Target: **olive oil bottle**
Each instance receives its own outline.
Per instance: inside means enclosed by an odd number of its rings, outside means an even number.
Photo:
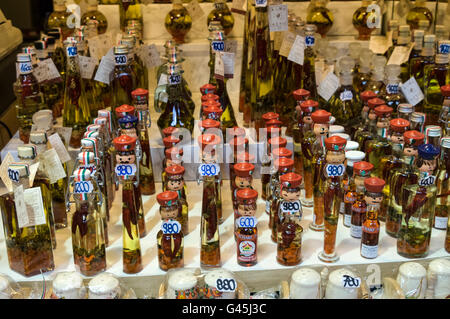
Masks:
[[[312,0],[312,6],[311,10],[307,14],[307,24],[313,24],[317,27],[317,31],[322,37],[325,37],[327,33],[331,28],[333,24],[334,20],[333,14],[331,12],[326,6],[326,0]]]
[[[188,33],[192,26],[192,18],[189,14],[187,10],[183,5],[181,0],[173,0],[173,7],[171,11],[166,15],[165,22],[165,26],[166,30],[170,33],[175,41],[180,44],[185,42],[185,37],[187,33]]]
[[[53,2],[54,12],[51,13],[47,20],[45,30],[56,29],[54,28],[59,28],[61,32],[61,38],[64,42],[67,37],[71,36],[73,30],[69,28],[68,23],[68,18],[70,17],[71,13],[67,11],[66,6],[66,0],[54,0]]]
[[[119,10],[120,14],[120,24],[122,32],[126,32],[126,27],[132,24],[136,24],[136,23],[140,25],[141,31],[143,28],[143,17],[142,8],[139,0],[120,0]]]
[[[98,10],[98,4],[97,0],[88,0],[88,4],[87,11],[82,15],[81,20],[81,25],[87,25],[89,21],[95,21],[97,25],[98,34],[104,34],[107,30],[108,26],[108,22],[107,19],[103,13]]]
[[[208,14],[207,21],[207,26],[209,26],[210,22],[213,21],[220,21],[221,24],[226,35],[230,33],[233,28],[234,24],[234,18],[231,12],[226,3],[226,0],[214,0],[214,9]]]

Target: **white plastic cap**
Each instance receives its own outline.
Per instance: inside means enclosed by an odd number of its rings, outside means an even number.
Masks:
[[[345,147],[345,151],[349,151],[356,150],[359,148],[359,143],[355,141],[347,141],[347,143]]]

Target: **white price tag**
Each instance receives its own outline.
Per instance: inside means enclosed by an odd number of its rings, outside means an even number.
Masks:
[[[66,149],[67,149],[70,139],[72,131],[72,128],[70,127],[56,127],[55,130],[58,134],[64,141],[63,140],[63,145],[65,145]],[[64,163],[66,162],[62,160],[63,164]],[[58,155],[60,155],[59,153]],[[58,153],[58,150],[57,151]]]
[[[120,55],[116,55],[114,56],[114,60],[116,65],[126,65],[128,63],[128,59],[129,59],[128,55],[122,54]]]
[[[9,191],[13,191],[12,182],[9,177],[8,170],[10,164],[14,162],[14,159],[12,155],[8,152],[7,156],[5,158],[2,162],[0,166],[0,177],[3,182]]]
[[[315,42],[315,37],[313,36],[306,36],[305,39],[305,44],[307,47],[310,46],[314,46]]]
[[[346,90],[342,92],[341,92],[340,96],[340,100],[342,101],[346,101],[351,100],[353,99],[353,95],[352,91]]]
[[[339,87],[340,86],[339,82],[339,78],[332,72],[329,72],[324,79],[319,85],[317,90],[319,95],[327,101],[329,100]]]
[[[161,65],[162,63],[159,53],[155,44],[150,44],[152,45],[145,45],[140,48],[139,52],[139,56],[142,60],[146,66],[147,68],[151,68],[156,67]]]
[[[41,155],[41,163],[45,172],[46,172],[51,184],[55,183],[59,180],[66,177],[66,173],[57,153],[55,149],[51,148],[45,152]]]
[[[410,54],[413,48],[413,44],[409,44],[408,46],[396,46],[393,51],[391,56],[387,64],[388,65],[393,64],[397,65],[401,65],[409,60]]]
[[[40,84],[41,83],[45,81],[49,81],[55,79],[62,77],[61,76],[52,59],[49,58],[38,62],[38,64],[33,73]]]
[[[342,164],[338,165],[331,164],[327,164],[325,168],[327,176],[330,177],[336,177],[341,176],[344,174],[345,170],[345,165]]]
[[[232,53],[236,54],[237,50],[237,46],[238,46],[237,40],[226,40],[224,41],[225,47],[225,52]]]
[[[104,83],[109,85],[111,81],[112,75],[115,65],[114,60],[107,56],[104,56],[101,60],[100,64],[97,70],[94,80],[97,81]]]
[[[27,226],[36,226],[46,224],[46,220],[43,202],[42,193],[40,187],[33,187],[35,188],[26,189],[24,192],[24,198],[27,209],[28,221],[27,225],[20,226],[20,222],[19,225],[20,228]]]
[[[109,34],[103,34],[92,38],[88,40],[88,44],[89,48],[90,56],[100,61],[102,57],[106,55],[108,51],[112,48],[113,44],[112,36]]]
[[[95,68],[98,62],[99,61],[94,58],[83,56],[79,56],[79,61],[80,71],[82,78],[87,79],[92,79]]]
[[[441,54],[450,54],[450,43],[441,43],[443,44],[439,44],[439,48],[438,52]]]
[[[168,84],[171,85],[176,85],[181,83],[182,78],[180,74],[172,74],[168,76]]]
[[[267,5],[267,0],[255,0],[255,7],[266,7]]]
[[[397,94],[399,91],[399,84],[387,84],[386,86],[386,90],[388,94]]]
[[[290,53],[292,47],[296,39],[296,35],[294,33],[290,32],[285,32],[284,35],[282,43],[279,51],[279,55],[286,57],[288,57]]]
[[[158,86],[167,85],[168,83],[168,75],[166,74],[161,74],[161,75],[158,82]]]
[[[29,223],[27,208],[25,202],[23,185],[20,185],[14,189],[14,200],[17,219],[19,228],[22,228]]]
[[[361,285],[361,278],[357,277],[355,277],[355,278],[348,275],[343,275],[342,280],[343,289],[344,288],[359,288]]]
[[[216,164],[201,164],[198,169],[200,176],[217,176],[220,172],[220,165]]]
[[[418,184],[420,185],[418,186],[427,186],[434,185],[436,178],[435,176],[431,175],[428,176],[420,179]]]
[[[162,223],[161,228],[163,234],[176,234],[180,233],[182,229],[181,225],[178,221],[174,220],[167,220]]]
[[[159,95],[159,101],[164,102],[162,103],[167,103],[168,101],[169,95],[165,92],[161,92]]]
[[[280,4],[278,5],[271,5],[268,7],[269,21],[269,26],[270,32],[281,31],[287,31],[288,29],[288,10],[287,5]]]
[[[231,11],[235,13],[245,15],[246,13],[246,7],[245,9],[246,4],[246,0],[233,0],[232,3]]]
[[[244,217],[239,217],[236,221],[236,225],[237,227],[246,228],[252,228],[256,227],[257,223],[258,223],[256,218],[255,217],[251,217],[243,216]]]
[[[83,194],[92,193],[94,188],[94,187],[91,181],[82,181],[78,182],[75,182],[74,187],[74,193],[77,194]]]
[[[282,201],[280,207],[281,212],[284,214],[294,215],[299,212],[302,207],[300,201],[296,200],[298,201],[291,202],[287,201]]]
[[[47,138],[49,139],[48,140],[53,149],[55,149],[57,154],[59,158],[62,163],[65,163],[71,160],[71,157],[60,137],[58,133],[56,133]]]
[[[215,77],[220,79],[223,78],[233,78],[234,74],[234,53],[224,52],[217,51],[215,55]]]
[[[236,281],[233,279],[222,279],[220,278],[216,280],[216,290],[220,292],[233,292],[236,290],[237,286]]]
[[[10,180],[14,182],[19,182],[20,178],[20,175],[19,171],[14,169],[8,168],[8,175]]]
[[[225,49],[225,45],[224,41],[212,41],[211,46],[213,52],[223,52]]]
[[[116,164],[115,171],[116,175],[122,177],[134,176],[136,174],[137,170],[137,168],[135,164],[118,164],[117,166]]]
[[[205,15],[204,11],[202,9],[197,0],[192,0],[192,1],[188,3],[185,7],[189,14],[192,18],[193,21],[198,20]]]
[[[288,56],[288,60],[292,61],[298,64],[303,65],[304,59],[305,42],[305,38],[297,35],[293,44],[291,48],[290,52]]]
[[[370,39],[369,45],[369,49],[376,54],[384,55],[392,45],[392,31],[388,31],[387,35],[386,37],[382,36],[371,36]]]
[[[411,77],[409,80],[404,83],[401,84],[400,87],[401,90],[406,99],[407,99],[408,103],[414,106],[416,105],[424,99],[424,95],[414,77]]]

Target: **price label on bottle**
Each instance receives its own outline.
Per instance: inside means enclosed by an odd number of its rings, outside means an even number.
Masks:
[[[318,87],[318,94],[327,101],[329,100],[339,87],[339,79],[333,72],[329,72],[320,83]]]
[[[399,90],[399,85],[397,84],[389,84],[386,86],[386,90],[388,94],[397,94]]]
[[[287,5],[280,4],[278,5],[270,5],[268,8],[269,22],[269,26],[270,32],[285,31],[289,30],[288,29],[288,10]]]
[[[118,65],[126,65],[128,60],[128,59],[127,55],[123,54],[124,55],[115,55],[114,60],[115,58],[115,64]]]
[[[182,78],[180,74],[170,74],[172,75],[168,75],[168,84],[171,85],[176,85],[181,83]]]
[[[436,178],[435,176],[431,175],[424,177],[419,180],[419,186],[427,186],[434,185]]]
[[[75,182],[74,187],[74,193],[77,194],[83,194],[92,193],[93,189],[94,189],[93,185],[91,181],[81,181],[79,182]]]
[[[46,172],[51,184],[55,183],[62,179],[66,177],[66,173],[59,157],[55,149],[52,148],[41,154],[42,155],[41,159],[44,169]]]
[[[220,165],[216,164],[201,164],[199,167],[198,171],[201,177],[202,176],[217,176],[220,172]]]
[[[439,46],[439,50],[437,51],[441,54],[450,54],[450,43],[441,43]]]
[[[353,99],[353,95],[352,91],[346,90],[340,93],[340,99],[341,101],[345,101],[352,100]]]
[[[8,175],[10,180],[14,182],[19,182],[20,176],[19,171],[14,169],[8,168]]]
[[[291,201],[282,201],[280,207],[282,213],[285,214],[295,215],[296,214],[300,211],[301,207],[302,207],[300,201],[296,200],[298,201],[289,202]]]
[[[164,235],[165,234],[176,234],[180,233],[181,229],[181,225],[178,221],[174,220],[167,220],[169,221],[164,221],[162,224],[161,229]]]
[[[236,281],[233,279],[222,279],[220,278],[216,280],[216,289],[220,292],[233,292],[236,290],[237,286]]]
[[[116,175],[122,177],[134,176],[136,174],[137,168],[135,164],[118,164],[117,166],[116,164],[115,171]]]
[[[19,68],[19,74],[27,74],[31,73],[33,69],[32,67],[32,63],[30,62],[22,62],[18,64]]]
[[[66,50],[68,57],[72,57],[77,56],[78,52],[76,51],[78,51],[76,46],[70,46],[66,48]]]
[[[404,83],[401,84],[400,87],[401,90],[406,99],[407,99],[408,103],[414,106],[421,102],[424,98],[424,95],[419,86],[415,78],[411,77],[409,80]]]
[[[221,51],[219,52],[221,52],[225,50],[225,45],[224,41],[212,41],[211,48],[212,46],[212,51],[215,52]]]
[[[306,36],[305,39],[305,45],[308,46],[314,46],[315,42],[315,37],[313,36]]]
[[[255,7],[266,7],[267,5],[267,0],[255,0]]]
[[[359,288],[361,284],[361,278],[357,277],[352,277],[348,275],[343,275],[342,280],[343,289],[344,288]]]
[[[252,228],[256,227],[257,223],[257,219],[254,217],[250,217],[244,216],[237,219],[236,222],[237,227],[248,228]]]
[[[79,56],[79,61],[80,71],[82,78],[87,79],[92,79],[94,71],[98,62],[95,58],[83,56]]]
[[[390,57],[388,62],[387,65],[395,64],[396,65],[401,65],[409,60],[410,54],[414,46],[415,45],[411,44],[407,46],[396,46]]]
[[[341,176],[344,174],[345,170],[345,166],[342,164],[336,165],[332,164],[328,164],[325,169],[328,176],[329,177],[334,177]]]

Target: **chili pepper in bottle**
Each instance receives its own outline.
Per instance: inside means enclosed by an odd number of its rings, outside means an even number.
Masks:
[[[118,189],[118,184],[116,184],[115,176],[113,173],[113,169],[115,166],[115,154],[116,150],[113,143],[113,137],[116,136],[116,132],[112,130],[114,129],[112,122],[112,111],[104,109],[98,111],[98,118],[102,118],[106,119],[106,125],[107,139],[107,143],[105,143],[105,151],[107,155],[104,156],[110,157],[111,165],[111,169],[109,170],[110,174],[111,183],[113,190],[113,196],[111,199],[111,206],[113,200],[115,196],[115,193]],[[107,170],[109,166],[105,166],[105,170]],[[110,200],[108,197],[108,201]],[[96,123],[99,124],[101,123]]]
[[[280,177],[285,174],[293,171],[294,165],[294,161],[289,158],[279,158],[274,161],[274,172],[273,177],[271,181],[272,193],[272,199],[270,205],[269,228],[271,228],[271,237],[274,242],[278,241],[277,240],[277,229],[279,221],[279,209],[281,198],[280,187]]]
[[[302,142],[304,137],[303,130],[304,123],[303,122],[303,116],[302,111],[301,104],[309,99],[310,94],[309,90],[299,89],[292,92],[296,102],[295,115],[293,120],[292,131],[294,146],[294,152],[295,172],[303,176],[303,163],[304,157],[302,154]],[[309,103],[305,104],[308,105]]]
[[[236,231],[237,223],[236,225],[237,220],[240,216],[238,208],[238,203],[237,192],[241,189],[249,188],[253,189],[252,186],[253,177],[252,177],[255,167],[252,163],[238,163],[234,165],[234,181],[232,181],[233,185],[232,195],[232,199],[234,214],[234,222],[235,226],[234,230]]]
[[[324,222],[324,186],[326,178],[324,174],[325,158],[325,140],[328,136],[329,130],[329,123],[331,119],[331,113],[324,110],[317,110],[310,115],[313,122],[313,132],[315,135],[315,141],[311,148],[310,147],[312,156],[311,165],[313,173],[313,194],[314,202],[313,223],[310,224],[310,229],[317,231],[322,231],[325,229]]]
[[[270,197],[267,195],[268,189],[267,189],[270,182],[270,178],[271,174],[270,170],[272,158],[271,157],[271,145],[267,142],[271,139],[276,137],[280,137],[281,132],[281,128],[273,127],[265,127],[266,138],[267,138],[264,142],[265,150],[264,154],[260,154],[261,158],[261,182],[262,186],[261,199],[265,200]],[[261,135],[260,140],[264,138]],[[277,145],[276,147],[281,147]]]
[[[233,127],[235,128],[230,128],[226,130],[226,140],[230,146],[232,153],[232,159],[231,163],[228,163],[229,165],[230,190],[233,191],[234,172],[233,165],[238,162],[237,157],[241,154],[245,153],[248,148],[248,139],[245,137],[246,133],[245,129],[237,127]]]
[[[270,171],[270,176],[266,186],[264,183],[262,187],[266,189],[266,212],[270,214],[270,212],[267,208],[270,207],[273,196],[272,195],[272,180],[276,171],[272,165],[268,168]],[[271,163],[273,163],[274,158],[272,152],[274,149],[279,148],[285,148],[287,144],[287,140],[285,138],[279,137],[275,137],[270,139],[269,139],[268,143],[270,151],[269,155],[271,159]]]
[[[345,171],[345,165],[343,164],[345,160],[345,150],[346,140],[338,136],[333,136],[325,139],[325,143],[327,151],[325,160],[326,162],[323,173],[327,178],[324,187],[323,203],[324,207],[324,224],[325,228],[324,233],[324,249],[318,256],[320,260],[330,263],[335,262],[339,259],[335,252],[336,235],[337,231],[340,206],[340,203],[342,199],[342,183],[341,179]]]
[[[184,234],[182,230],[180,214],[179,211],[180,203],[178,199],[179,197],[177,193],[172,191],[165,191],[157,195],[157,200],[160,205],[160,211],[162,222],[161,230],[157,233],[158,257],[160,270],[161,269],[165,271],[175,268],[182,268],[184,264],[183,249],[184,251]]]
[[[200,176],[203,183],[202,209],[200,234],[201,236],[201,247],[200,260],[202,268],[206,268],[219,267],[221,263],[220,252],[220,244],[218,214],[217,208],[219,204],[218,201],[217,184],[220,183],[220,167],[217,163],[217,148],[221,141],[219,136],[211,134],[204,134],[199,136],[198,141],[200,145],[202,163],[199,168],[198,172],[199,174],[198,183],[200,183]]]
[[[136,201],[136,189],[138,189],[139,183],[137,160],[135,152],[137,138],[126,135],[122,135],[112,140],[116,149],[116,161],[115,174],[117,179],[122,185],[122,207],[123,229],[123,271],[128,274],[141,272],[142,268],[141,251],[140,245],[139,230],[138,220],[139,218],[139,213]]]
[[[186,236],[189,232],[188,216],[189,210],[187,201],[186,192],[187,187],[184,181],[184,177],[185,170],[183,166],[174,164],[165,168],[166,175],[166,179],[163,190],[176,192],[178,195],[179,208],[180,222],[181,222],[183,235]]]
[[[277,244],[277,262],[286,266],[293,266],[299,264],[301,260],[301,245],[303,229],[300,224],[302,217],[302,206],[300,201],[300,197],[302,177],[295,173],[286,173],[280,177],[281,196],[278,213]]]
[[[162,162],[161,180],[163,184],[163,189],[166,178],[165,168],[171,165],[172,164],[172,160],[180,161],[181,164],[181,162],[183,154],[183,152],[182,148],[178,149],[179,148],[175,147],[179,142],[180,144],[180,139],[174,135],[170,135],[168,136],[163,138],[164,150],[165,157],[163,161]],[[175,148],[177,152],[174,152],[177,154],[174,154],[174,158],[170,158],[168,157],[172,152],[173,151],[166,152],[172,148]],[[175,156],[175,155],[179,155],[180,156]]]
[[[73,195],[75,206],[75,211],[72,217],[72,224],[71,228],[72,234],[72,244],[75,266],[84,276],[93,276],[101,272],[106,270],[106,262],[104,218],[100,212],[100,207],[105,206],[104,199],[101,193],[95,178],[92,178],[91,171],[87,168],[77,168],[74,172],[71,178],[73,189]],[[85,156],[93,156],[92,153],[83,152]],[[69,206],[71,202],[69,200],[67,204]],[[70,199],[70,193],[67,198]]]
[[[423,144],[418,147],[418,157],[415,163],[416,168],[420,171],[418,184],[404,186],[402,194],[402,206],[403,210],[401,226],[398,232],[397,243],[397,251],[399,255],[408,258],[420,258],[424,257],[428,254],[434,217],[436,202],[437,189],[435,185],[437,164],[437,158],[440,152],[439,148],[431,144]]]
[[[423,144],[425,135],[415,130],[411,130],[403,133],[405,145],[404,146],[401,159],[402,167],[393,172],[389,182],[390,193],[389,194],[388,206],[386,220],[386,233],[392,237],[396,238],[401,225],[403,211],[402,204],[404,198],[402,194],[404,186],[417,184],[419,176],[419,173],[413,165],[418,155],[418,146]]]
[[[437,200],[433,228],[447,230],[448,218],[449,220],[450,202],[449,198],[450,192],[450,137],[445,137],[441,139],[441,155],[440,166],[437,175],[436,185],[438,190]]]
[[[362,225],[362,231],[360,251],[361,256],[365,258],[372,259],[378,257],[378,246],[380,227],[380,223],[378,219],[378,214],[383,197],[383,189],[385,184],[384,180],[374,177],[365,179],[364,184],[366,189],[365,200],[367,207],[366,218]]]
[[[366,142],[374,139],[377,135],[377,116],[375,112],[375,108],[385,104],[384,100],[380,99],[376,97],[370,98],[367,102],[367,109],[368,107],[367,115],[367,119],[364,126],[359,130],[356,131],[354,135],[354,140],[359,143],[361,151],[366,152]],[[372,91],[365,91],[370,93],[366,93],[372,97]],[[363,113],[366,106],[364,104],[363,109]]]
[[[344,213],[343,224],[346,228],[351,226],[352,207],[357,198],[356,184],[355,180],[357,175],[356,171],[361,172],[354,167],[357,163],[362,161],[365,157],[365,153],[358,151],[347,151],[345,154],[347,162],[346,169],[348,176],[348,186],[346,191],[344,185],[344,196],[343,200],[344,204]],[[374,166],[369,163],[372,167]]]
[[[255,216],[257,207],[256,203],[258,195],[257,191],[249,188],[243,188],[236,191],[237,204],[237,213],[239,216],[235,221],[235,227],[237,251],[237,263],[241,266],[247,267],[256,265],[257,261],[257,239],[258,235],[257,226],[257,220]]]

